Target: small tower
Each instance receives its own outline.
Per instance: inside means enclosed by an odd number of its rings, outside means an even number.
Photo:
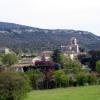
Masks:
[[[74,52],[79,53],[79,46],[77,42],[77,39],[74,37],[72,37],[70,41],[71,41],[71,42],[72,51],[76,51]]]
[[[71,45],[79,45],[77,43],[77,39],[74,37],[72,37],[71,40]]]

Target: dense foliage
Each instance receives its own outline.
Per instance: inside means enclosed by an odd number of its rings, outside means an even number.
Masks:
[[[18,56],[17,58],[16,54],[12,53],[13,54],[9,53],[11,54],[5,54],[2,58],[2,63],[8,67],[18,62]]]
[[[43,85],[44,77],[43,73],[38,70],[30,70],[25,73],[29,78],[31,83],[32,88],[35,89],[43,89]]]
[[[53,53],[51,57],[52,57],[52,59],[53,63],[58,64],[62,67],[59,69],[55,69],[53,65],[50,65],[53,67],[51,67],[44,63],[45,64],[41,65],[39,70],[34,69],[33,71],[33,69],[25,73],[30,77],[30,78],[32,85],[33,89],[46,89],[62,87],[75,86],[80,86],[89,85],[100,84],[100,78],[95,75],[97,74],[92,74],[88,68],[86,68],[82,67],[81,63],[76,59],[77,60],[72,60],[65,57],[63,53],[62,54],[59,50],[55,49]],[[97,68],[99,68],[100,67],[99,64],[99,60],[97,63]],[[41,67],[45,69],[43,69],[41,71]],[[98,70],[99,72],[99,69]]]
[[[81,65],[79,61],[75,60],[66,60],[64,67],[65,72],[68,73],[76,73],[80,72],[82,66]]]
[[[96,70],[99,74],[100,73],[100,60],[96,62]]]
[[[97,84],[97,80],[96,76],[93,75],[89,73],[85,72],[79,72],[77,75],[77,85],[82,86],[86,85],[90,85]]]
[[[29,80],[26,76],[22,74],[22,75],[17,73],[7,72],[4,72],[0,73],[0,100],[22,100],[23,98],[24,96],[25,98],[26,93],[30,91],[30,89],[31,89],[29,84]]]
[[[61,54],[61,51],[57,49],[55,49],[52,55],[52,61],[55,63],[61,64],[59,65],[63,67],[65,62],[66,62],[66,60],[63,54],[62,52]]]
[[[63,70],[57,70],[59,71],[55,71],[55,75],[56,87],[65,87],[69,86],[69,77],[65,74]]]

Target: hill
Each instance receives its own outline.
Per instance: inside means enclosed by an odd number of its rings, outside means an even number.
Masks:
[[[47,29],[41,29],[33,27],[21,25],[12,23],[8,23],[0,22],[0,47],[5,46],[6,46],[12,49],[17,51],[18,52],[23,50],[25,52],[46,50],[51,50],[55,48],[60,48],[60,45],[66,45],[68,44],[71,37],[75,36],[78,40],[79,43],[81,47],[85,48],[86,50],[95,49],[100,49],[100,37],[93,34],[93,33],[85,31],[74,30],[62,29],[55,29],[51,30]]]
[[[56,89],[52,90],[38,91],[34,91],[28,94],[28,97],[24,100],[100,100],[100,86],[87,86],[83,87],[79,87],[73,88]]]

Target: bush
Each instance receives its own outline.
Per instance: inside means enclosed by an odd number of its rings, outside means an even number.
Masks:
[[[2,63],[8,67],[9,67],[14,64],[18,62],[18,58],[17,55],[12,53],[13,54],[9,53],[11,54],[5,54],[2,58]]]
[[[96,62],[96,70],[100,75],[100,60]]]
[[[29,78],[31,83],[32,88],[35,89],[42,89],[43,87],[44,76],[43,73],[38,70],[34,69],[36,70],[30,70],[27,72],[26,73],[26,74]]]
[[[64,87],[69,86],[69,79],[66,74],[65,74],[63,70],[57,70],[59,71],[55,71],[55,80],[57,84],[57,87]]]
[[[30,87],[28,78],[23,74],[23,75],[17,73],[7,72],[4,72],[0,73],[0,100],[22,100],[25,95],[28,91],[30,91],[31,88]]]
[[[77,86],[77,84],[76,75],[74,73],[73,75],[69,75],[69,86]]]
[[[88,83],[88,78],[86,73],[84,73],[80,72],[77,76],[77,84],[80,86],[82,86]]]
[[[90,74],[86,77],[88,77],[88,84],[90,85],[97,84],[97,77],[93,75]]]
[[[85,84],[90,85],[97,84],[97,80],[96,76],[93,75],[89,73],[81,72],[77,75],[77,81],[78,85],[87,85]]]
[[[79,61],[73,60],[74,61],[70,60],[67,60],[64,67],[64,71],[67,73],[71,73],[78,74],[76,73],[80,72],[81,68],[81,65]]]

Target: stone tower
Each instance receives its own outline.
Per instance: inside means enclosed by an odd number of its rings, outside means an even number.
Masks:
[[[79,45],[77,43],[77,39],[74,37],[72,37],[71,40],[71,45]]]
[[[77,39],[74,37],[72,37],[70,41],[71,46],[70,44],[72,50],[70,51],[76,51],[74,52],[79,53],[79,46],[77,42]]]

